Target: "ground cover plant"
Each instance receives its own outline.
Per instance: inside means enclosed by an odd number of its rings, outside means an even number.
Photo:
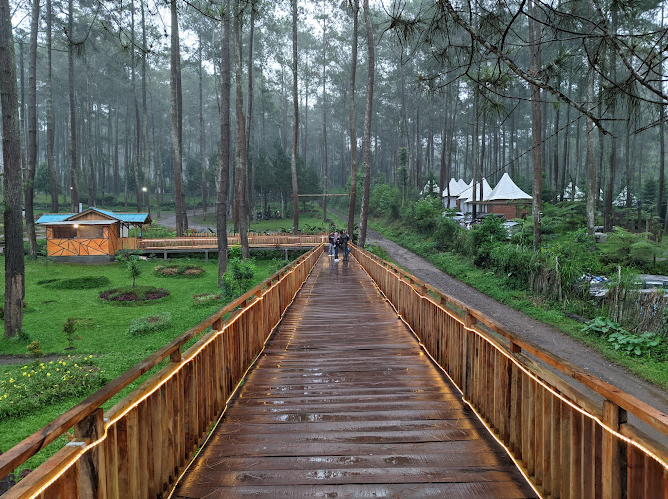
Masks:
[[[168,265],[158,265],[153,269],[154,273],[162,276],[185,277],[198,277],[204,274],[205,270],[204,268],[198,265],[190,264],[172,264]]]
[[[79,366],[86,365],[94,366],[95,370],[88,378],[98,376],[108,380],[115,378],[174,338],[221,308],[227,301],[224,297],[193,308],[193,295],[202,293],[221,294],[217,281],[217,260],[207,262],[203,259],[179,260],[179,264],[195,264],[205,269],[205,275],[197,279],[177,279],[156,275],[153,270],[159,260],[138,261],[141,274],[137,277],[137,289],[149,284],[170,291],[169,298],[131,307],[114,305],[99,298],[100,289],[52,289],[38,283],[47,272],[51,279],[66,280],[102,276],[109,280],[109,289],[125,288],[132,291],[124,262],[117,262],[96,266],[87,266],[65,263],[56,263],[42,259],[36,261],[26,260],[26,302],[23,339],[6,340],[0,343],[0,373],[10,372],[8,380],[23,378],[21,367],[31,365],[34,359],[26,348],[35,341],[40,351],[37,356],[45,365],[44,373],[51,372],[51,376],[43,375],[49,380],[62,371],[59,361],[69,362],[68,356],[90,359],[88,364],[76,362]],[[49,396],[32,410],[12,418],[0,417],[0,451],[5,451],[64,412],[97,388],[91,383],[87,389],[68,394],[63,398]],[[256,260],[250,286],[261,282],[281,268],[286,262],[278,259]],[[171,323],[153,331],[134,334],[129,332],[131,322],[142,319],[151,324],[151,318],[171,314]],[[25,468],[34,468],[66,442],[62,436],[47,449],[27,462],[18,472]],[[75,322],[73,349],[68,351],[70,343],[63,327],[69,317]],[[104,406],[108,409],[125,394],[140,384],[139,380]],[[52,365],[61,371],[46,371]],[[0,257],[0,263],[4,264],[4,257]],[[157,366],[149,375],[162,366]],[[0,280],[4,284],[4,273]]]
[[[377,217],[369,224],[387,237],[428,260],[442,270],[501,302],[560,329],[575,338],[602,351],[609,358],[626,366],[638,375],[663,387],[668,387],[668,367],[664,361],[668,323],[664,319],[663,326],[652,330],[625,331],[615,334],[597,335],[582,331],[582,321],[610,313],[616,305],[612,296],[598,302],[589,296],[586,276],[617,272],[623,261],[625,269],[633,269],[631,262],[635,257],[637,271],[659,270],[661,262],[654,263],[653,255],[660,254],[660,246],[645,238],[645,243],[638,245],[640,235],[629,237],[621,230],[619,238],[613,237],[609,246],[595,243],[593,236],[588,236],[585,229],[577,229],[579,212],[569,207],[563,209],[547,206],[543,226],[548,228],[540,253],[532,250],[532,219],[528,218],[514,235],[499,231],[500,219],[489,217],[469,231],[433,210],[429,200],[420,200],[401,209],[399,218]],[[647,252],[648,243],[655,249]],[[611,260],[610,255],[615,256],[620,261]],[[626,312],[626,317],[634,316]]]

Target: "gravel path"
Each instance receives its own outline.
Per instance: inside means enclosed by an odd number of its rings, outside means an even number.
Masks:
[[[380,246],[386,251],[390,257],[413,275],[434,287],[480,311],[525,339],[545,349],[625,391],[668,414],[668,394],[658,387],[637,377],[626,369],[605,359],[599,352],[577,341],[555,328],[532,318],[495,300],[441,271],[428,261],[391,241],[373,230],[368,230],[367,243]],[[663,436],[648,428],[643,429],[668,446],[668,436]]]

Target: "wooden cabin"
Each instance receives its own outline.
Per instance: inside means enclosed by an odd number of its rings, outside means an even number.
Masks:
[[[84,262],[99,262],[112,260],[117,251],[124,249],[136,249],[138,241],[141,237],[141,229],[143,225],[152,223],[150,217],[147,213],[115,213],[111,211],[97,208],[90,208],[80,213],[58,214],[44,214],[35,222],[46,227],[47,255],[61,261]],[[138,229],[138,236],[130,237],[130,230],[133,226]]]

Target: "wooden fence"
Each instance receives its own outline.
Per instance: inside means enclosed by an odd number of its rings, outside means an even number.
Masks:
[[[45,427],[0,456],[0,478],[5,476],[45,446],[74,426],[75,439],[55,454],[6,493],[1,499],[30,498],[156,498],[170,488],[203,441],[212,425],[217,421],[236,387],[261,351],[268,337],[323,252],[323,246],[319,245],[276,274],[168,344]],[[106,412],[101,409],[102,404],[167,357],[168,364]],[[211,331],[205,334],[183,354],[180,348],[210,327]]]
[[[181,249],[204,248],[217,248],[217,239],[214,237],[194,237],[190,236],[179,238],[147,239],[143,239],[139,241],[137,248],[141,250],[147,250]],[[249,245],[255,247],[280,247],[284,246],[311,247],[327,242],[327,235],[257,235],[253,236],[249,235]],[[240,241],[239,236],[228,236],[228,246],[236,246],[240,245]]]
[[[651,499],[668,498],[668,453],[662,445],[627,422],[627,415],[631,414],[668,436],[668,416],[641,401],[508,331],[479,312],[425,284],[409,274],[363,250],[353,246],[352,253],[414,332],[434,360],[459,388],[465,400],[508,452],[535,488],[543,497],[581,499]],[[582,385],[602,396],[602,403],[585,394]],[[549,366],[570,381],[565,380],[544,366]]]

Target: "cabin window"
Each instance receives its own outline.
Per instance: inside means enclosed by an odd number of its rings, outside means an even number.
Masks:
[[[53,226],[53,239],[73,239],[77,237],[77,230],[71,225],[63,225],[59,226]]]
[[[103,226],[99,225],[80,225],[78,229],[78,239],[103,239]]]

